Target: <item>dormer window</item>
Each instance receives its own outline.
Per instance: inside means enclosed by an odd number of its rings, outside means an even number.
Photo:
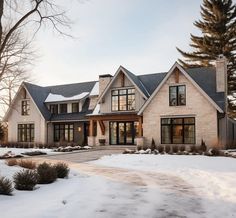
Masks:
[[[130,89],[125,89],[113,90],[111,94],[112,94],[112,111],[130,111],[135,110],[135,89],[133,88],[128,88]]]
[[[67,104],[60,104],[60,113],[62,114],[63,113],[67,113]]]
[[[180,85],[178,86],[170,86],[169,89],[169,105],[172,106],[179,106],[186,105],[186,86],[184,85]]]
[[[29,104],[29,100],[23,100],[21,103],[21,114],[24,116],[29,115],[30,105]]]
[[[58,105],[57,104],[53,104],[51,105],[50,106],[50,112],[53,114],[58,114]]]
[[[79,111],[79,103],[72,103],[72,113],[78,113]]]

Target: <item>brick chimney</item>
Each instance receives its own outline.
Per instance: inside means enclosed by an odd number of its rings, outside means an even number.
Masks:
[[[112,79],[112,75],[108,74],[102,74],[104,75],[99,75],[99,96],[102,94],[105,89]]]
[[[224,92],[226,91],[227,73],[227,59],[222,55],[220,55],[218,59],[217,58],[215,66],[216,68],[216,92]]]

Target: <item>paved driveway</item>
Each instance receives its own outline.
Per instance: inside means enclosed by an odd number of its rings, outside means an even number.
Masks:
[[[103,156],[107,155],[116,154],[120,154],[125,150],[121,148],[119,149],[104,149],[94,150],[82,151],[70,153],[51,155],[45,156],[44,158],[51,160],[55,160],[66,161],[70,162],[79,163],[91,161],[96,160]]]

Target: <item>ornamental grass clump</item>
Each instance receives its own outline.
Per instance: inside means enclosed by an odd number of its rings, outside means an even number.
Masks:
[[[37,170],[38,176],[39,174],[39,184],[46,184],[53,183],[57,178],[57,171],[56,171],[55,167],[48,163],[44,162],[44,163],[38,165]]]
[[[18,165],[21,167],[28,169],[32,169],[30,170],[36,169],[36,163],[30,160],[20,160],[19,162],[18,160]]]
[[[13,177],[15,185],[15,189],[20,190],[30,190],[28,191],[34,190],[34,188],[38,182],[38,176],[37,172],[33,170],[28,170],[28,169],[26,170],[21,170],[21,171],[16,173]]]
[[[70,170],[67,164],[62,162],[58,162],[60,163],[56,163],[54,166],[55,169],[57,174],[57,178],[67,178]]]
[[[1,177],[0,180],[0,195],[11,195],[13,190],[13,186],[11,180],[10,180],[5,177]]]
[[[5,164],[6,162],[6,165],[11,166],[16,166],[18,163],[17,159],[10,159],[6,160]]]

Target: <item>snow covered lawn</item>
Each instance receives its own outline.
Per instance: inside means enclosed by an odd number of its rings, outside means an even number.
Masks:
[[[39,151],[44,152],[48,154],[57,154],[52,150],[54,149],[42,149],[30,148],[26,149],[22,148],[13,148],[1,147],[0,150],[0,156],[5,154],[10,151],[14,154],[16,155],[20,155],[22,153],[28,152]]]
[[[21,191],[14,191],[13,196],[4,196],[0,195],[0,209],[1,213],[0,217],[9,218],[54,218],[62,218],[79,217],[83,218],[124,217],[130,218],[153,217],[204,217],[208,218],[215,217],[236,217],[236,159],[223,157],[190,156],[160,155],[112,155],[103,157],[99,160],[82,164],[71,164],[72,170],[68,179],[61,179],[50,185],[38,185],[36,190],[31,192]],[[11,178],[15,171],[21,169],[18,167],[9,167],[4,164],[4,161],[0,161],[0,175],[7,176]]]

